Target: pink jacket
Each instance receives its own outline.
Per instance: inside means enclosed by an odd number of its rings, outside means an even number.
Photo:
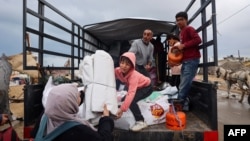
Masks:
[[[134,53],[130,52],[127,52],[122,55],[123,56],[128,57],[131,61],[133,65],[132,69],[130,70],[126,76],[124,76],[120,69],[120,67],[116,67],[115,70],[115,77],[125,84],[128,88],[128,92],[127,92],[125,100],[121,106],[120,108],[123,112],[127,111],[130,106],[131,103],[136,93],[137,89],[138,89],[149,86],[151,82],[150,78],[147,77],[140,73],[135,70],[135,64],[136,58]]]

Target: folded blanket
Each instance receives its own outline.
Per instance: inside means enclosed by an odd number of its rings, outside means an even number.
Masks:
[[[92,94],[93,85],[92,82],[94,77],[93,74],[93,68],[94,58],[94,54],[90,56],[85,56],[83,61],[79,64],[80,68],[79,68],[82,78],[83,85],[86,86],[85,93],[84,105],[85,105],[83,109],[81,106],[78,114],[83,114],[79,116],[82,117],[86,119],[86,120],[91,119],[97,116],[92,112],[91,108],[92,98],[91,94]]]
[[[85,119],[89,120],[94,119],[98,116],[100,116],[100,114],[95,114],[98,112],[102,112],[104,104],[106,104],[108,109],[111,113],[115,115],[117,113],[118,109],[118,105],[116,93],[116,87],[114,71],[114,64],[111,56],[106,52],[102,50],[97,50],[96,53],[90,56],[85,56],[83,61],[81,63],[79,72],[83,74],[79,75],[82,76],[83,85],[86,86],[85,93],[85,101],[84,99],[85,107]]]
[[[111,113],[115,115],[118,110],[117,98],[116,93],[116,85],[114,69],[114,63],[112,57],[106,52],[101,50],[97,50],[94,57],[94,70],[94,75],[92,94],[92,106],[91,104],[92,111],[101,112],[103,111],[103,106],[105,102],[107,104],[107,108],[109,109]]]

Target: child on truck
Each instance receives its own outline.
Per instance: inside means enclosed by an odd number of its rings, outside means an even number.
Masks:
[[[125,52],[120,58],[119,65],[120,66],[115,68],[115,77],[118,79],[127,86],[128,90],[123,102],[119,109],[117,113],[117,118],[120,118],[124,112],[128,110],[130,107],[130,109],[134,116],[136,121],[135,125],[133,125],[130,129],[130,130],[135,131],[139,131],[147,127],[147,123],[145,122],[138,105],[137,104],[138,101],[150,95],[153,91],[153,89],[150,78],[145,76],[137,71],[135,70],[135,66],[136,58],[134,53],[130,52]]]
[[[167,58],[168,58],[168,65],[170,66],[172,78],[171,81],[171,86],[176,86],[179,91],[180,78],[181,74],[181,65],[182,67],[181,60],[182,56],[181,52],[177,49],[177,51],[174,51],[173,45],[174,46],[175,46],[179,44],[180,44],[180,40],[179,37],[173,34],[169,34],[167,39],[169,47],[169,50]],[[175,61],[171,60],[171,55],[175,57],[175,59],[180,57],[180,60]]]
[[[180,30],[179,36],[180,38],[181,44],[174,46],[180,50],[182,50],[183,54],[181,72],[181,76],[180,81],[178,98],[180,101],[184,101],[181,103],[184,104],[184,102],[188,101],[188,94],[192,84],[193,79],[195,76],[197,72],[199,63],[200,63],[200,59],[201,55],[199,49],[199,45],[202,41],[198,33],[192,26],[188,25],[188,16],[187,12],[180,12],[175,15],[176,20],[176,23]],[[183,107],[183,110],[189,110],[188,106],[187,108]]]

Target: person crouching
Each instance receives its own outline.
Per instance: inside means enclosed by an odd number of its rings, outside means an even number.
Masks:
[[[120,118],[124,112],[130,109],[134,116],[136,121],[135,125],[133,125],[130,129],[130,130],[135,131],[139,131],[147,127],[147,123],[146,123],[137,103],[140,100],[145,98],[150,95],[153,91],[153,89],[150,78],[145,76],[137,71],[135,70],[135,66],[136,58],[134,53],[130,52],[126,52],[122,55],[121,55],[119,63],[119,67],[115,67],[115,77],[125,84],[128,89],[125,97],[123,102],[120,107],[117,113],[117,118]]]

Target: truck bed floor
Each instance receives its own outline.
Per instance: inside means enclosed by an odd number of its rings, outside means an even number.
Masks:
[[[114,141],[180,141],[201,141],[203,138],[203,133],[204,131],[208,131],[210,130],[206,124],[195,116],[192,112],[186,112],[186,127],[182,130],[176,131],[178,130],[173,130],[166,128],[166,127],[165,123],[155,125],[151,125],[141,131],[137,132],[128,131],[128,130],[115,129],[113,133],[114,137]]]

